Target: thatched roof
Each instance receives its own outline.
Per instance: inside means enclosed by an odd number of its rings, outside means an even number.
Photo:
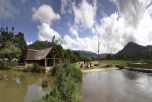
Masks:
[[[47,55],[48,55],[52,48],[53,47],[41,50],[38,50],[28,49],[27,56],[26,55],[26,60],[38,60],[45,59]]]

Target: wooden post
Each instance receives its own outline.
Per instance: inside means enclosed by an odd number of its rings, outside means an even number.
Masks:
[[[55,65],[55,56],[53,59],[53,65]]]
[[[61,59],[59,59],[59,63],[61,66]]]
[[[47,67],[47,59],[45,59],[45,67]]]

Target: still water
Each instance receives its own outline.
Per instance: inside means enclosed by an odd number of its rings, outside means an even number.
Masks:
[[[109,70],[97,72],[88,72],[83,74],[82,93],[82,102],[152,102],[152,76],[141,73],[132,72],[124,70],[120,70],[110,69]]]
[[[0,73],[3,74],[7,75],[7,78],[3,79],[5,80],[0,80],[0,102],[32,102],[41,98],[42,98],[42,96],[46,94],[49,89],[51,88],[52,80],[50,77],[49,82],[49,87],[45,88],[42,88],[41,85],[42,79],[47,78],[45,74],[40,74],[28,73],[14,72],[10,71],[4,72],[4,71]]]

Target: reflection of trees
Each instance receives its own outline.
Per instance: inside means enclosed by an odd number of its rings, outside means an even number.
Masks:
[[[10,71],[3,71],[5,72],[0,71],[6,75],[6,78],[5,79],[0,81],[0,102],[2,101],[3,102],[23,102],[24,100],[24,98],[27,92],[28,86],[29,86],[36,83],[37,85],[37,83],[41,83],[41,79],[46,77],[45,74],[41,74],[27,73],[18,72]],[[16,83],[16,78],[19,78],[20,82],[21,83]]]
[[[123,73],[124,77],[130,80],[136,80],[138,78],[138,74],[136,73],[135,73],[128,71],[123,71]]]

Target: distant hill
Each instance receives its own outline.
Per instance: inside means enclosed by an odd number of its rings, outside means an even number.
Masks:
[[[149,59],[152,54],[152,46],[148,45],[149,46],[142,46],[137,44],[133,42],[129,42],[123,49],[114,55],[113,56],[114,59]]]
[[[53,45],[51,44],[53,43],[46,41],[37,41],[32,44],[28,45],[28,49],[32,49],[39,50],[43,49],[48,48]]]
[[[98,54],[90,51],[80,50],[77,51],[83,56],[89,58],[98,59]],[[109,54],[105,53],[104,54],[100,54],[99,57],[101,59],[107,58],[105,57]]]

